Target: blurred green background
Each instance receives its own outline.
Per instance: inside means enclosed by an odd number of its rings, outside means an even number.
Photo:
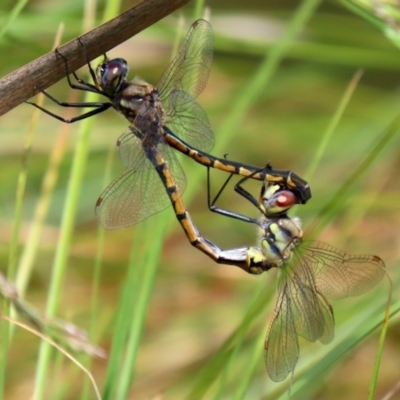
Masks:
[[[209,117],[217,142],[212,154],[261,166],[269,160],[276,169],[292,170],[309,181],[313,196],[308,204],[295,209],[306,230],[346,181],[369,155],[371,159],[336,209],[329,207],[333,215],[317,238],[350,253],[373,253],[383,258],[394,283],[394,303],[398,303],[400,219],[399,206],[400,182],[398,178],[400,137],[398,131],[378,154],[373,148],[384,136],[400,111],[400,52],[385,34],[396,40],[396,22],[386,4],[377,1],[378,7],[365,6],[369,22],[349,10],[349,2],[321,2],[302,28],[268,82],[257,87],[256,76],[266,77],[264,63],[284,34],[300,3],[286,0],[267,2],[252,0],[244,2],[216,0],[206,3],[215,33],[215,55],[209,83],[199,100]],[[128,262],[133,247],[134,284],[128,291],[128,318],[135,320],[144,280],[150,284],[143,331],[139,325],[138,353],[134,360],[134,379],[126,399],[235,398],[256,399],[280,397],[288,383],[276,384],[268,379],[263,362],[263,339],[273,307],[276,270],[256,278],[230,266],[217,265],[189,245],[170,208],[133,228],[105,233],[98,276],[99,287],[92,300],[99,232],[93,205],[108,182],[124,169],[116,158],[107,179],[105,165],[119,135],[127,129],[127,123],[112,110],[93,118],[89,149],[78,201],[57,316],[93,332],[92,341],[109,351],[115,338],[120,297],[127,278]],[[369,335],[370,324],[382,321],[388,288],[387,280],[363,297],[334,302],[337,338],[328,346],[302,341],[293,399],[366,399],[378,343],[379,330]],[[66,146],[32,267],[26,299],[40,310],[45,310],[76,145],[80,136],[80,123],[67,126],[46,115],[40,115],[27,168],[28,173],[16,253],[18,266],[26,253],[35,212],[52,151]],[[82,1],[29,1],[0,39],[1,77],[51,50],[59,23],[65,23],[62,44],[81,34],[85,11]],[[0,254],[3,271],[9,263],[16,206],[16,191],[25,156],[24,147],[33,111],[31,106],[23,104],[1,117],[0,222]],[[177,28],[182,36],[194,20],[195,4],[190,4],[112,50],[108,56],[126,58],[131,68],[130,78],[137,74],[154,85],[169,62]],[[201,233],[223,248],[252,245],[258,241],[254,227],[208,212],[206,200],[206,170],[181,156],[189,185],[184,199]],[[7,361],[5,399],[27,399],[33,394],[40,341],[32,334],[16,328]],[[80,369],[61,357],[55,357],[46,379],[46,397],[53,399],[95,398],[92,391],[82,393],[86,378]],[[399,319],[393,318],[386,338],[376,398],[380,398],[398,383],[400,366]],[[314,172],[306,175],[351,81],[359,68],[364,72],[331,136]],[[219,205],[255,217],[252,206],[227,189]],[[240,337],[222,347],[244,319],[256,292],[265,297],[258,312],[251,317]],[[99,386],[110,381],[108,360],[93,360],[92,371]],[[49,90],[57,98],[68,102],[72,95],[65,79]],[[6,22],[14,3],[0,3],[0,26]],[[155,277],[145,278],[151,258],[159,255]],[[215,170],[212,174],[214,192],[227,176]],[[114,363],[114,383],[119,379],[123,357]],[[59,114],[65,112],[46,100],[45,107]],[[259,183],[248,186],[257,195]],[[165,229],[166,235],[159,254],[158,248]],[[243,395],[237,389],[247,379]],[[124,2],[122,11],[132,6],[132,2]],[[241,345],[232,354],[233,344]],[[107,393],[103,398],[118,398]]]

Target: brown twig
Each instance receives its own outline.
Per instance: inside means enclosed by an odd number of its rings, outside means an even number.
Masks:
[[[143,2],[104,24],[79,37],[80,41],[84,44],[87,58],[91,60],[97,57],[138,33],[190,1],[188,0],[144,0]],[[0,80],[0,116],[36,94],[35,85],[43,89],[47,88],[65,76],[65,67],[62,58],[56,56],[55,52],[50,52],[19,69]],[[83,66],[86,60],[82,52],[82,47],[77,38],[57,49],[68,59],[69,70],[74,71]]]

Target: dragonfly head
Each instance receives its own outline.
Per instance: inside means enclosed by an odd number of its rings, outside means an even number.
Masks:
[[[128,65],[125,59],[120,58],[116,58],[111,60],[106,59],[97,67],[96,71],[96,75],[100,89],[108,95],[112,95],[118,92],[121,88],[122,83],[126,82],[126,77],[128,73]]]
[[[265,186],[263,185],[260,196],[260,208],[266,217],[283,217],[290,208],[297,203],[297,198],[295,194],[290,190],[284,188],[278,184],[273,183]]]

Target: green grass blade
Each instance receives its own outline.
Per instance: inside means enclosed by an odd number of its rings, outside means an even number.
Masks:
[[[49,317],[53,316],[57,311],[67,264],[72,235],[74,229],[76,213],[85,169],[89,151],[90,135],[94,120],[89,118],[82,121],[80,129],[78,141],[72,167],[62,219],[59,243],[57,249],[53,267],[46,312]],[[51,351],[51,347],[46,343],[42,343],[40,350],[36,380],[36,385],[35,396],[36,400],[42,400],[45,394],[45,384],[50,361]],[[97,101],[98,95],[94,93],[86,93],[84,101],[89,102]],[[104,15],[105,18],[112,18],[112,15]]]
[[[256,369],[263,357],[263,353],[262,350],[264,346],[265,340],[265,332],[261,332],[258,336],[254,341],[252,346],[251,357],[246,365],[246,367],[240,377],[239,385],[235,391],[234,400],[243,400],[245,397],[248,389],[250,385]]]
[[[146,247],[146,254],[143,260],[143,265],[139,268],[136,261],[132,258],[130,268],[135,269],[143,269],[143,274],[139,283],[136,287],[140,289],[137,299],[135,308],[131,311],[133,316],[129,330],[130,334],[127,345],[124,363],[122,367],[120,379],[116,399],[121,400],[128,398],[129,390],[134,376],[136,359],[144,327],[144,324],[150,302],[155,280],[160,262],[161,253],[163,245],[163,240],[159,240],[157,236],[161,239],[164,237],[167,225],[170,219],[162,216],[157,224],[157,232],[153,240],[148,240],[148,244]],[[152,230],[147,229],[147,238],[152,237]],[[155,221],[148,223],[148,227],[153,226]]]
[[[201,373],[199,373],[187,397],[188,398],[195,400],[203,398],[208,390],[216,379],[218,379],[220,373],[226,364],[228,362],[234,348],[238,343],[240,344],[249,327],[254,321],[263,311],[266,303],[265,286],[265,282],[259,282],[256,286],[254,296],[250,299],[248,308],[246,311],[240,324],[212,358],[212,360],[207,362]]]
[[[79,199],[80,191],[88,154],[90,134],[93,123],[93,120],[87,119],[82,122],[80,132],[73,163],[61,225],[60,237],[54,262],[49,292],[46,314],[51,317],[55,315],[59,306],[59,301],[62,290],[63,282],[66,270],[70,245],[74,228],[76,212]],[[45,383],[47,379],[48,370],[51,352],[51,347],[46,343],[42,343],[40,351],[37,375],[36,380],[36,386],[35,399],[40,400],[44,398]],[[96,96],[91,93],[85,97],[85,101],[96,101]]]
[[[0,29],[0,38],[3,37],[9,28],[17,18],[20,14],[23,9],[28,2],[28,0],[18,0],[17,2],[9,13],[1,28]]]
[[[389,292],[385,311],[384,320],[382,325],[381,332],[379,339],[378,347],[374,365],[374,367],[370,383],[368,398],[368,400],[373,400],[375,397],[377,386],[379,371],[381,363],[383,351],[384,346],[388,327],[390,316],[390,312],[392,300],[392,291],[393,287],[391,279],[387,272],[387,276],[389,283]],[[397,306],[393,314],[394,315],[400,310]]]
[[[308,230],[317,234],[328,224],[343,206],[345,200],[348,195],[350,190],[361,177],[365,174],[367,170],[379,156],[386,146],[399,130],[400,125],[400,116],[397,116],[390,124],[385,132],[382,133],[378,143],[374,146],[366,157],[345,181],[340,188],[327,204],[323,208],[320,212],[317,218]]]
[[[106,231],[99,226],[98,228],[97,243],[97,247],[93,277],[92,287],[91,308],[91,321],[89,330],[91,339],[94,341],[98,339],[96,329],[96,325],[100,312],[100,308],[99,304],[100,294],[101,277],[103,264],[103,254],[106,242]],[[105,169],[103,184],[103,188],[112,180],[111,173],[112,168],[115,158],[116,153],[114,143],[110,147]],[[81,398],[83,400],[88,399],[90,395],[91,385],[90,379],[86,379]],[[87,361],[90,366],[92,360],[89,356]]]
[[[203,17],[204,11],[204,7],[205,1],[203,0],[196,0],[195,2],[195,6],[193,16],[193,20],[195,21]]]
[[[37,110],[33,112],[31,122],[25,143],[23,160],[21,170],[19,174],[17,186],[16,197],[15,211],[12,232],[7,271],[7,276],[11,281],[14,279],[17,265],[19,245],[19,238],[22,216],[25,192],[27,182],[29,162],[32,150],[32,146],[35,130],[40,113]],[[1,321],[2,343],[3,350],[0,355],[0,398],[1,400],[4,396],[3,390],[5,386],[5,380],[7,358],[9,346],[11,330],[8,322],[4,320]],[[9,316],[10,310],[8,303],[5,302],[3,306],[3,313],[7,316]]]
[[[227,390],[227,386],[230,374],[234,368],[235,362],[239,362],[239,353],[241,346],[242,346],[249,328],[249,323],[240,325],[235,333],[236,338],[235,345],[233,349],[225,360],[220,378],[219,387],[217,392],[214,398],[216,400],[223,398]],[[259,296],[258,292],[253,298],[253,302],[256,302]],[[245,314],[251,314],[252,302],[249,306],[249,311]],[[259,347],[258,351],[259,350],[263,347]]]
[[[357,15],[358,15],[366,20],[373,25],[382,30],[383,30],[384,26],[384,25],[380,19],[375,16],[364,7],[360,4],[359,3],[358,5],[356,1],[346,0],[340,0],[340,3]]]
[[[217,144],[214,149],[217,154],[221,151],[223,143],[237,131],[245,114],[253,103],[254,104],[261,93],[265,92],[267,86],[274,75],[296,37],[304,28],[315,12],[321,1],[319,0],[303,0],[294,14],[285,31],[281,40],[275,44],[273,48],[265,54],[264,59],[258,69],[252,77],[237,100],[233,103],[231,111],[217,135]]]
[[[304,176],[306,180],[310,180],[314,174],[327,148],[329,142],[342,117],[345,110],[351,98],[353,93],[357,86],[363,74],[363,70],[358,70],[353,77],[348,86],[330,123],[321,138],[321,141],[318,148],[316,149],[315,154],[308,167],[306,172]]]
[[[112,347],[108,363],[103,395],[104,400],[115,398],[115,392],[118,387],[121,365],[125,352],[126,339],[129,335],[129,327],[135,317],[132,308],[132,304],[137,304],[138,293],[140,286],[140,272],[142,269],[137,265],[143,265],[145,260],[145,255],[146,243],[142,238],[146,237],[145,235],[148,230],[147,223],[144,222],[137,227],[132,243],[130,257],[129,266],[123,289],[121,293],[121,299],[118,308],[118,313],[115,324],[114,334]]]

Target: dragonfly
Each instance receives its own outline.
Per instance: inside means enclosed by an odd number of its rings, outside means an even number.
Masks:
[[[204,20],[199,20],[193,23],[180,49],[161,77],[156,87],[137,77],[130,81],[127,80],[128,66],[127,61],[121,58],[109,59],[105,56],[95,72],[88,61],[89,71],[94,84],[81,80],[74,71],[72,74],[78,83],[72,82],[69,73],[67,60],[58,52],[56,53],[64,59],[68,82],[71,88],[96,93],[106,98],[106,102],[76,103],[60,102],[48,93],[42,90],[46,96],[57,104],[64,107],[92,108],[91,110],[71,119],[65,119],[35,104],[41,110],[62,122],[71,123],[88,118],[112,108],[124,116],[130,124],[129,129],[117,139],[117,150],[120,158],[127,171],[113,181],[100,196],[96,204],[96,215],[103,228],[116,229],[133,225],[162,210],[172,203],[177,218],[191,243],[220,263],[221,250],[213,246],[201,236],[192,222],[181,198],[186,186],[185,174],[174,153],[175,149],[189,156],[201,164],[232,173],[273,182],[281,182],[293,189],[298,195],[299,202],[305,202],[312,196],[308,183],[293,172],[269,169],[260,174],[259,168],[223,158],[218,158],[206,153],[212,147],[214,139],[210,124],[205,113],[195,99],[203,90],[207,82],[213,57],[213,32],[210,24]]]
[[[260,232],[260,246],[247,248],[248,257],[258,269],[258,273],[278,267],[277,297],[273,313],[268,325],[265,343],[265,361],[267,372],[272,380],[278,382],[284,380],[289,374],[293,373],[299,357],[299,336],[313,342],[318,340],[325,345],[334,339],[334,313],[330,301],[364,294],[375,286],[385,275],[385,265],[382,259],[375,255],[352,255],[339,250],[328,244],[317,241],[304,241],[300,219],[290,218],[287,214],[291,207],[297,203],[296,194],[285,185],[263,182],[259,198],[255,199],[242,185],[248,178],[241,179],[235,186],[235,191],[252,203],[261,213],[260,220],[217,207],[216,202],[232,175],[231,175],[222,187],[213,201],[209,202],[210,210],[242,221],[256,224]]]

